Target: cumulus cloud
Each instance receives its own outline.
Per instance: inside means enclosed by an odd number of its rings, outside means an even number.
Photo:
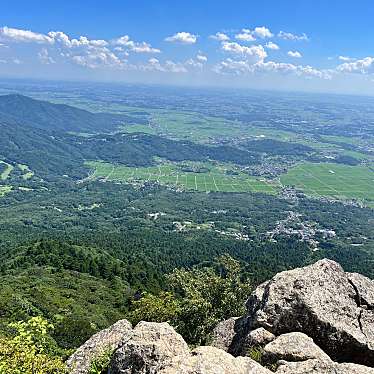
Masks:
[[[101,39],[90,39],[84,35],[77,38],[71,38],[62,31],[51,31],[46,34],[37,33],[29,30],[24,30],[6,27],[0,28],[0,41],[8,43],[25,43],[44,44],[46,48],[40,50],[37,54],[39,61],[44,64],[51,64],[56,62],[55,58],[71,61],[75,64],[89,68],[108,67],[125,68],[128,64],[125,58],[131,53],[161,53],[159,49],[152,47],[148,42],[138,42],[131,40],[129,36],[125,35],[116,39],[109,41]],[[53,53],[53,59],[50,55],[51,50]]]
[[[56,63],[56,62],[49,54],[48,50],[45,48],[44,48],[38,53],[38,57],[42,64],[47,64],[45,65],[52,64]]]
[[[264,60],[267,56],[267,54],[264,48],[260,45],[256,45],[248,47],[235,42],[223,42],[222,45],[222,49],[223,51],[238,55],[242,55],[246,57],[246,58],[255,62]]]
[[[49,43],[49,44],[53,43],[53,39],[46,35],[38,33],[28,30],[24,30],[12,28],[5,26],[0,28],[0,41],[17,42],[31,42],[43,44],[44,43]]]
[[[309,41],[309,37],[304,33],[301,35],[296,35],[289,32],[280,31],[278,34],[278,37],[285,40],[300,41]]]
[[[24,52],[29,53],[33,47],[33,57],[43,64],[70,63],[91,69],[102,69],[131,70],[171,73],[175,74],[198,73],[205,71],[209,67],[208,58],[202,51],[197,51],[194,55],[179,62],[168,59],[146,58],[138,56],[135,63],[131,63],[131,59],[134,54],[159,54],[161,51],[145,41],[134,41],[127,34],[111,40],[97,39],[91,39],[86,36],[73,38],[61,31],[51,31],[44,34],[32,31],[5,27],[0,27],[0,48],[12,47],[7,52],[17,52],[12,56],[7,56],[6,60],[1,60],[11,64],[20,64],[30,58],[30,53],[24,61],[22,50],[22,43],[29,43]],[[334,74],[343,73],[358,73],[369,74],[374,73],[374,57],[368,57],[358,60],[343,56],[338,57],[342,63],[334,70],[320,70],[308,65],[268,61],[268,50],[278,50],[279,46],[271,40],[265,40],[274,36],[268,27],[263,26],[252,29],[242,29],[235,35],[236,41],[230,41],[230,36],[222,31],[208,37],[220,42],[221,51],[227,54],[227,58],[213,66],[215,72],[222,74],[250,74],[254,73],[265,74],[290,74],[310,78],[330,79]],[[199,36],[186,32],[179,32],[166,38],[165,41],[191,45],[197,42]],[[281,31],[277,37],[287,40],[309,40],[305,34],[297,35]],[[287,55],[294,58],[302,57],[300,52],[290,50]],[[245,44],[257,40],[264,40],[264,45],[257,43]]]
[[[295,58],[301,58],[302,56],[300,52],[296,51],[288,51],[287,55],[290,57]]]
[[[76,55],[71,57],[72,61],[78,65],[86,67],[93,69],[106,66],[107,67],[124,67],[126,61],[123,61],[113,53],[106,48],[104,49],[96,49],[88,51],[83,55]]]
[[[246,29],[242,29],[240,33],[236,34],[235,37],[237,40],[249,42],[254,41],[258,38],[264,39],[266,38],[270,38],[274,36],[272,32],[267,28],[264,26],[260,27],[256,27],[254,30]]]
[[[252,31],[247,29],[241,29],[243,30],[239,33],[235,35],[235,37],[237,40],[249,42],[257,40],[256,39],[253,35]]]
[[[144,42],[136,42],[132,41],[128,35],[125,35],[121,37],[113,40],[112,43],[114,45],[126,47],[128,49],[136,53],[161,53],[160,49],[154,48],[148,43]]]
[[[230,39],[230,38],[227,34],[220,32],[218,32],[214,35],[210,35],[210,38],[215,40],[222,41],[220,42],[225,41],[229,41]]]
[[[188,32],[179,32],[171,36],[167,37],[166,36],[165,41],[170,42],[174,42],[182,44],[195,44],[197,41],[198,36],[190,33]]]
[[[356,61],[356,59],[354,58],[349,57],[345,56],[340,56],[337,58],[341,61],[345,62],[349,62]]]
[[[268,49],[273,50],[278,50],[281,48],[278,45],[273,42],[269,41],[271,42],[269,42],[264,46]]]
[[[261,27],[256,27],[253,32],[254,35],[260,38],[266,39],[264,38],[270,38],[274,36],[272,32],[267,28],[263,26]]]
[[[158,59],[154,58],[150,58],[147,63],[139,66],[139,69],[145,71],[155,71],[167,73],[183,73],[183,74],[188,72],[187,66],[190,62],[190,60],[186,61],[185,63],[175,62],[171,60],[166,60],[165,63],[161,63]]]
[[[208,61],[208,57],[200,53],[199,53],[196,58],[198,61],[202,62],[206,62]]]
[[[348,73],[352,73],[369,74],[374,73],[374,57],[365,57],[365,58],[351,62],[347,62],[342,64],[337,67],[337,71],[342,72]]]
[[[229,58],[216,65],[213,69],[216,73],[225,75],[229,74],[238,75],[258,73],[293,74],[297,76],[308,78],[316,78],[329,80],[332,76],[330,72],[316,69],[310,66],[296,65],[288,63],[282,63],[271,61],[260,61],[253,64],[245,60],[234,60]]]

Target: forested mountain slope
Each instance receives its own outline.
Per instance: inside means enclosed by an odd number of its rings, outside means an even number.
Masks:
[[[26,96],[15,94],[0,96],[0,121],[27,125],[33,127],[48,130],[55,130],[77,132],[113,131],[119,125],[129,122],[138,122],[139,120],[125,115],[121,115],[105,113],[94,113],[64,104],[54,104],[46,101],[36,100]]]

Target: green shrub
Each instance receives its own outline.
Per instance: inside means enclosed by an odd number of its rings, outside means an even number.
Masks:
[[[60,357],[57,356],[57,348],[55,344],[48,334],[49,329],[50,331],[54,327],[41,317],[34,317],[25,322],[23,321],[10,324],[10,327],[14,329],[16,333],[12,339],[0,338],[0,373],[25,374],[25,373],[42,374],[49,374],[66,373],[65,366]]]
[[[173,293],[169,292],[164,292],[157,295],[145,294],[140,300],[133,303],[130,318],[134,324],[142,320],[160,322],[169,321],[190,345],[200,345],[209,343],[210,336],[217,323],[232,316],[242,315],[244,311],[244,303],[251,290],[250,283],[246,280],[241,279],[241,268],[239,262],[226,255],[218,258],[213,267],[197,267],[190,270],[177,269],[167,276],[168,284]]]
[[[108,371],[110,362],[113,354],[113,350],[110,350],[103,352],[103,354],[98,357],[91,363],[89,371],[89,374],[106,374]]]

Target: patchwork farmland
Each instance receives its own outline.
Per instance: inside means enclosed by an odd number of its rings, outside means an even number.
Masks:
[[[157,182],[161,184],[183,189],[205,192],[258,192],[275,194],[280,186],[276,185],[262,179],[258,179],[241,172],[234,175],[228,175],[218,168],[213,168],[208,172],[185,172],[181,170],[175,165],[171,164],[167,164],[151,167],[144,167],[138,168],[99,162],[90,162],[86,164],[91,167],[94,171],[91,175],[91,179],[100,179],[106,181],[134,182],[138,181],[147,182]]]

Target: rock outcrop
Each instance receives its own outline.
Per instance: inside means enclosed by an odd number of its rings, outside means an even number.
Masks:
[[[107,329],[101,331],[94,335],[85,343],[67,360],[67,366],[70,374],[84,374],[88,373],[92,362],[106,352],[110,351],[114,351],[120,347],[132,337],[132,325],[126,320],[120,320]]]
[[[131,338],[121,347],[113,355],[111,366],[111,373],[116,374],[130,374],[137,373],[141,374],[156,373],[169,366],[173,358],[177,356],[185,357],[189,355],[189,349],[186,343],[180,335],[167,323],[161,323],[141,322],[133,329]]]
[[[302,333],[296,332],[288,333],[280,336],[265,346],[263,352],[265,360],[269,362],[278,362],[279,360],[292,361],[305,361],[311,359],[317,359],[325,361],[329,361],[330,360],[329,356],[318,347],[313,341],[314,340]]]
[[[160,371],[159,374],[271,374],[272,372],[251,359],[246,357],[234,357],[220,349],[213,347],[204,346],[194,349],[188,356],[179,356],[175,357],[170,366]]]
[[[279,367],[276,372],[276,374],[374,374],[374,369],[365,366],[354,364],[347,363],[343,364],[339,364],[332,361],[312,360],[309,360],[301,362],[281,362]]]
[[[95,335],[81,347],[77,351],[67,362],[72,374],[88,374],[90,363],[101,353],[109,349],[114,351],[110,366],[110,374],[269,374],[273,372],[280,374],[374,374],[374,282],[361,275],[344,272],[340,265],[330,260],[322,260],[310,266],[280,273],[258,287],[248,299],[246,316],[222,321],[214,330],[212,346],[190,350],[181,336],[167,323],[140,322],[134,329],[127,321],[120,321],[110,328]],[[256,356],[259,363],[250,358]]]
[[[247,325],[233,338],[229,351],[234,354],[242,354],[248,336],[252,330],[262,327],[277,336],[292,332],[302,332],[308,336],[335,361],[351,362],[370,366],[374,366],[374,282],[359,274],[352,274],[344,272],[340,265],[330,260],[321,260],[309,266],[279,273],[274,278],[258,287],[249,298],[247,305]]]

